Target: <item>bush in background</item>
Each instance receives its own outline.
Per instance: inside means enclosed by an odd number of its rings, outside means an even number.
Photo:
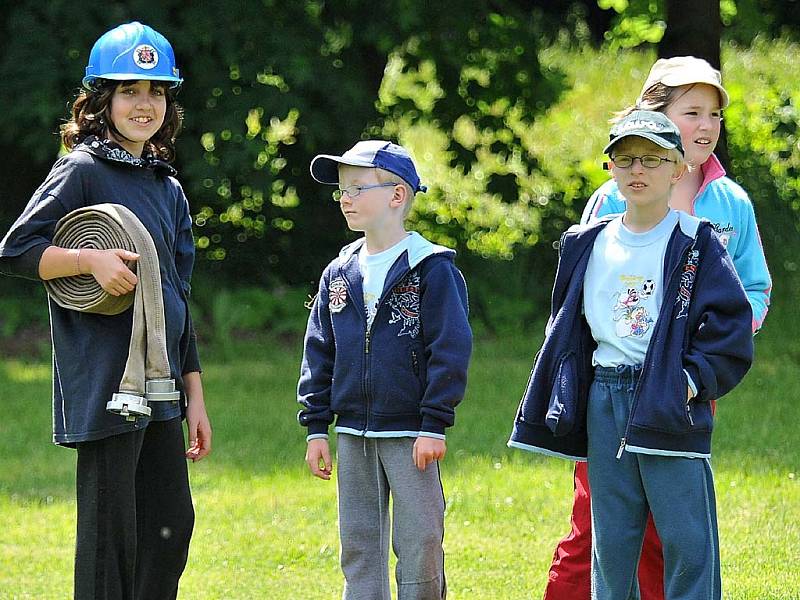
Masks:
[[[448,129],[435,119],[435,107],[403,114],[387,109],[383,132],[396,135],[418,158],[422,173],[432,192],[418,196],[410,224],[434,240],[459,246],[458,264],[468,279],[473,324],[478,335],[499,336],[518,331],[537,332],[546,317],[556,258],[553,244],[563,230],[578,219],[587,198],[609,176],[602,168],[602,148],[607,138],[609,116],[634,100],[656,54],[651,51],[610,52],[555,44],[539,53],[542,70],[563,75],[565,90],[552,106],[525,126],[513,109],[506,115],[503,128],[494,132],[475,129],[465,117]],[[747,190],[753,200],[775,287],[772,314],[767,322],[774,322],[782,300],[792,298],[800,289],[797,252],[800,217],[800,48],[794,42],[757,40],[747,49],[728,44],[723,49],[723,77],[732,101],[725,114],[733,178]],[[302,303],[315,291],[320,272],[308,267],[301,278],[308,284],[268,289],[252,283],[236,287],[200,269],[194,283],[195,320],[201,340],[219,348],[223,357],[234,353],[234,341],[263,337],[300,339],[308,314]],[[0,314],[0,344],[7,345],[31,322],[41,333],[47,327],[41,286],[21,281],[19,294],[4,293]],[[479,245],[454,240],[451,228],[470,211],[475,224],[481,211],[506,211],[502,227],[473,230]],[[419,89],[417,72],[394,72],[396,90],[417,86],[419,93],[434,80],[429,72]],[[475,149],[476,160],[466,172],[447,147],[450,141]],[[503,153],[509,147],[494,143],[505,129],[514,130],[518,156]],[[342,244],[349,239],[343,219],[329,226],[339,232]],[[488,174],[501,175],[506,187],[500,194]],[[796,328],[796,318],[781,323]],[[526,161],[538,168],[521,167]]]
[[[537,223],[538,230],[518,237],[504,248],[504,260],[481,258],[478,252],[458,258],[470,287],[473,320],[483,332],[501,334],[505,330],[528,330],[547,309],[556,256],[552,246],[562,231],[577,220],[589,195],[610,176],[602,168],[611,115],[634,101],[656,56],[654,51],[613,52],[586,47],[576,49],[564,44],[555,44],[539,53],[543,70],[564,74],[566,87],[560,98],[520,134],[523,153],[537,170],[515,170],[506,162],[514,197],[496,197],[481,173],[496,172],[503,158],[493,151],[491,134],[484,132],[486,144],[469,174],[450,164],[448,155],[440,151],[443,138],[465,139],[462,131],[442,131],[436,124],[434,109],[428,114],[416,113],[414,119],[388,120],[386,127],[398,129],[400,138],[421,160],[433,193],[418,196],[411,222],[437,241],[448,243],[448,236],[425,224],[452,218],[458,212],[449,205],[480,204],[483,197],[523,207],[527,223]],[[776,286],[775,298],[790,298],[798,288],[798,227],[800,223],[800,150],[798,132],[800,116],[800,48],[794,42],[758,40],[748,49],[729,43],[723,49],[723,77],[732,101],[725,114],[732,168],[730,175],[748,191],[754,203],[767,256]],[[516,127],[513,113],[507,117],[510,127]]]

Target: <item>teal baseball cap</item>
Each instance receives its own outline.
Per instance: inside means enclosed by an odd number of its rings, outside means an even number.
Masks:
[[[621,140],[628,137],[640,137],[648,140],[665,149],[676,149],[684,156],[680,131],[673,121],[661,112],[642,110],[634,110],[613,125],[610,132],[609,142],[603,150],[604,154],[609,154],[614,145]]]

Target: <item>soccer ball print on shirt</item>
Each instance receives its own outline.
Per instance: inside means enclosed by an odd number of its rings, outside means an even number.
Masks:
[[[619,338],[632,337],[644,337],[655,321],[651,315],[655,310],[655,296],[656,284],[654,280],[634,275],[625,275],[620,278],[623,286],[614,296],[614,304],[612,308],[613,318],[616,324],[615,328],[616,334]]]

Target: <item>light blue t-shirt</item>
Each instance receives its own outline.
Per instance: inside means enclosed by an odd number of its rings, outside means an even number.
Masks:
[[[672,209],[656,226],[644,233],[635,233],[626,228],[620,216],[611,221],[598,235],[593,246],[584,280],[583,303],[585,316],[598,346],[593,355],[593,364],[605,367],[642,364],[656,323],[663,299],[663,265],[667,244],[679,218],[678,212]]]
[[[363,298],[367,319],[367,327],[371,325],[376,313],[378,303],[380,299],[388,272],[399,256],[409,248],[411,237],[407,235],[399,242],[384,251],[374,254],[368,254],[365,242],[359,251],[358,262],[362,278]]]

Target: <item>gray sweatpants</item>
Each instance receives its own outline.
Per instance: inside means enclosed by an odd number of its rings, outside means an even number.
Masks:
[[[415,438],[368,438],[340,433],[337,443],[339,522],[341,546],[341,566],[346,580],[342,600],[391,600],[388,567],[390,537],[389,497],[391,492],[393,509],[391,538],[393,551],[397,557],[396,576],[399,600],[443,600],[446,595],[442,542],[444,523],[444,499],[437,462],[431,463],[423,473],[418,470],[411,459]]]

